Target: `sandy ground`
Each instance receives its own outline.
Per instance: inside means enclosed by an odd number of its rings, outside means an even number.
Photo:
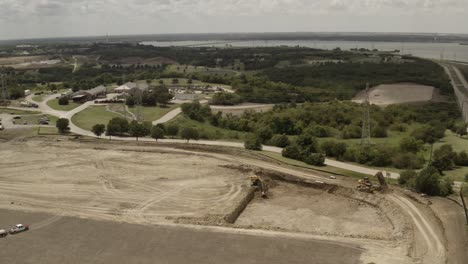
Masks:
[[[0,150],[0,155],[3,159],[0,164],[0,208],[51,212],[60,214],[100,219],[107,219],[139,223],[168,221],[167,217],[200,217],[225,213],[227,205],[237,199],[243,186],[247,184],[247,175],[219,166],[231,164],[220,160],[203,156],[174,153],[146,153],[105,150],[97,150],[90,148],[69,148],[45,145],[37,142],[26,143],[5,143]]]
[[[435,90],[434,87],[415,84],[407,83],[401,83],[399,84],[386,84],[371,88],[369,92],[369,99],[371,104],[380,105],[384,106],[394,104],[432,101]],[[364,91],[361,91],[352,101],[360,103],[364,102],[366,96]]]
[[[427,263],[465,263],[466,257],[459,243],[466,237],[455,209],[446,204],[452,202],[445,199],[432,203],[424,199],[420,200],[398,190],[384,195],[372,195],[355,192],[351,179],[329,179],[310,170],[295,168],[261,159],[236,149],[224,152],[213,147],[181,146],[177,149],[166,145],[127,142],[105,143],[94,142],[84,143],[65,141],[57,142],[49,138],[16,139],[0,145],[0,227],[5,228],[17,223],[31,224],[32,231],[0,240],[0,258],[8,263],[115,263],[127,257],[129,263],[376,263],[380,264]],[[244,196],[250,175],[260,169],[267,175],[289,175],[303,182],[313,183],[319,188],[304,187],[277,179],[271,182],[271,193],[269,199],[255,198],[233,225],[225,224],[217,228],[218,221],[199,223],[198,219],[222,219]],[[317,180],[332,184],[341,184],[325,192]],[[28,254],[24,255],[18,248],[24,248]],[[457,228],[452,226],[457,217]]]
[[[279,185],[271,189],[268,200],[259,198],[249,204],[247,208],[235,224],[247,226],[254,226],[259,228],[274,229],[284,229],[289,231],[302,232],[325,235],[356,237],[361,237],[377,239],[386,239],[392,236],[392,225],[378,209],[362,202],[355,200],[327,193],[326,191],[313,189],[285,183],[280,183]]]
[[[355,264],[360,263],[359,258],[363,250],[350,244],[344,243],[336,243],[307,238],[292,237],[279,234],[259,235],[252,232],[230,232],[226,229],[204,228],[197,229],[180,226],[150,226],[84,219],[69,217],[57,217],[53,215],[38,213],[27,213],[18,211],[0,210],[0,226],[11,226],[19,221],[31,224],[31,230],[26,232],[0,239],[0,259],[2,264],[20,264],[24,263],[39,264],[87,263],[115,263],[166,264],[205,263],[209,264],[228,263],[242,264],[309,263],[312,259],[314,263],[333,264]]]

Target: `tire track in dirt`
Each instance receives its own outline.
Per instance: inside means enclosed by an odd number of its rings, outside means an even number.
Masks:
[[[432,227],[414,204],[406,198],[393,194],[388,197],[408,213],[412,220],[416,228],[423,237],[427,247],[426,254],[422,258],[431,262],[428,263],[445,263],[446,259],[446,251],[438,236]]]

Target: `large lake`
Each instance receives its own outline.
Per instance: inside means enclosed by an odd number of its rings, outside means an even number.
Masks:
[[[215,40],[211,41],[184,41],[162,42],[153,41],[149,42],[142,42],[142,44],[162,47],[177,46],[209,46],[224,47],[228,45],[235,47],[255,47],[290,46],[298,46],[322,49],[333,49],[338,47],[344,50],[348,50],[356,48],[377,49],[383,51],[392,51],[399,50],[401,54],[409,54],[420,57],[434,59],[454,60],[459,61],[468,62],[468,45],[461,45],[458,43],[428,43],[406,42],[375,42],[353,41],[315,41],[311,40],[279,41],[274,40],[264,41],[259,40],[251,41],[226,41]]]

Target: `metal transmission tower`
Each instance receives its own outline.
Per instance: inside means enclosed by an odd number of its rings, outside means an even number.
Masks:
[[[362,126],[362,130],[361,143],[363,145],[370,145],[371,143],[371,138],[370,117],[370,110],[369,89],[369,83],[366,84],[365,96],[365,100],[363,104]]]

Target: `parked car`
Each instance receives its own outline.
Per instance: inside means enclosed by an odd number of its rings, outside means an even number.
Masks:
[[[41,125],[49,125],[49,121],[45,120],[40,120],[39,123]]]
[[[20,116],[17,116],[13,117],[13,119],[21,119],[21,117]]]
[[[29,123],[26,121],[24,121],[23,124],[26,125]]]
[[[3,130],[4,130],[4,126],[2,125],[0,125],[0,131]]]
[[[40,107],[39,106],[38,104],[33,103],[32,102],[31,107],[36,108]]]
[[[18,224],[14,227],[15,228],[10,229],[9,233],[11,234],[15,234],[29,230],[29,226],[28,225]]]
[[[6,230],[2,229],[0,229],[0,239],[1,237],[5,237],[9,234],[8,233]]]

